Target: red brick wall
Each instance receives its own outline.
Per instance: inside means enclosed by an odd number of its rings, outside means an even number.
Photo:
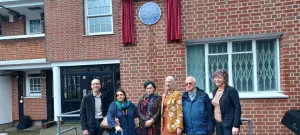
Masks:
[[[19,120],[19,107],[18,92],[18,80],[16,78],[12,77],[11,79],[12,83],[12,110],[13,108],[12,113],[12,119],[15,120]]]
[[[121,42],[120,35],[120,21],[119,23],[120,13],[119,13],[121,6],[119,0],[112,0],[113,8],[113,15],[114,33],[113,35],[91,36],[85,36],[85,27],[84,4],[84,0],[78,0],[70,2],[68,1],[56,1],[47,0],[45,3],[45,16],[47,50],[47,58],[49,58],[49,61],[61,61],[84,60],[93,60],[114,58],[118,58],[119,48]]]
[[[47,119],[47,114],[46,95],[46,78],[44,77],[42,77],[41,81],[41,85],[42,93],[41,98],[30,98],[26,97],[26,76],[24,72],[23,91],[23,95],[24,111],[24,115],[26,115],[30,116],[32,120],[42,120]],[[19,111],[18,88],[18,81],[16,78],[12,78],[12,84],[13,98],[12,96],[13,102],[13,120],[19,121]],[[44,74],[44,72],[41,73]]]
[[[147,79],[153,79],[158,85],[158,91],[162,94],[163,88],[164,78],[169,75],[175,76],[176,80],[179,85],[179,89],[183,91],[183,83],[186,75],[185,62],[185,40],[189,39],[206,38],[228,36],[258,34],[280,32],[284,33],[280,43],[280,73],[281,89],[285,95],[289,95],[289,99],[264,99],[242,100],[243,117],[253,119],[253,130],[254,134],[285,134],[293,134],[279,122],[287,109],[300,109],[300,94],[299,83],[300,75],[298,72],[300,71],[299,64],[300,52],[299,43],[300,39],[299,34],[299,22],[300,0],[287,0],[283,1],[273,0],[247,0],[239,1],[231,0],[227,1],[211,0],[181,0],[182,8],[182,25],[183,41],[180,43],[166,43],[166,1],[154,1],[162,8],[162,16],[158,23],[150,27],[142,24],[138,17],[138,10],[143,3],[148,1],[134,1],[135,15],[135,28],[136,46],[126,47],[122,47],[120,55],[121,59],[121,72],[122,88],[126,90],[133,101],[137,103],[137,100],[144,91],[142,85]],[[242,134],[245,134],[247,125],[242,127]]]
[[[45,38],[31,38],[27,39],[23,39],[7,40],[0,40],[0,50],[1,54],[0,57],[0,61],[13,60],[33,59],[45,58]]]
[[[2,23],[2,36],[6,36],[21,35],[25,35],[26,31],[26,18],[24,17],[21,18],[23,19],[17,19],[19,18],[15,17],[13,22]]]

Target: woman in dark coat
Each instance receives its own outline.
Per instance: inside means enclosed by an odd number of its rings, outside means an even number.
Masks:
[[[156,89],[156,86],[154,82],[150,81],[146,81],[144,84],[144,88],[146,92],[146,94],[142,96],[139,100],[137,108],[139,109],[137,109],[139,120],[139,127],[138,129],[139,135],[160,135],[160,118],[161,102],[161,98],[158,94],[154,93]]]
[[[117,101],[113,102],[110,104],[107,116],[107,121],[110,129],[109,131],[109,135],[134,135],[136,134],[135,127],[135,123],[134,119],[137,117],[136,112],[136,106],[128,100],[127,99],[125,91],[121,90],[117,90],[116,93]],[[115,118],[119,119],[120,125],[117,125]],[[123,133],[123,134],[121,133],[122,131]]]
[[[214,110],[214,116],[216,123],[216,134],[219,135],[238,135],[239,133],[239,129],[241,124],[241,108],[239,96],[238,91],[234,88],[230,86],[227,84],[228,80],[228,73],[224,70],[218,70],[213,74],[214,82],[217,87],[213,92],[213,97],[212,102]]]

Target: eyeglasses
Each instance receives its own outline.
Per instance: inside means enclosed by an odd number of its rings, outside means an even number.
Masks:
[[[185,83],[186,86],[194,84],[192,83],[194,82],[192,82]]]

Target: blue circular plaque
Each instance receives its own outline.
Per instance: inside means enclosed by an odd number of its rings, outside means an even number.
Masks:
[[[139,15],[140,19],[144,24],[148,25],[152,25],[156,23],[157,23],[161,16],[161,10],[160,8],[156,3],[152,2],[148,2],[143,5],[142,6],[139,11]]]

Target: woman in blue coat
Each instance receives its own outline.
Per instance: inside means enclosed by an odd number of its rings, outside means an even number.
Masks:
[[[122,135],[121,132],[123,132],[123,135],[134,135],[136,134],[135,127],[135,122],[134,120],[137,116],[136,110],[137,110],[135,105],[128,100],[127,99],[125,91],[124,91],[120,89],[116,91],[116,95],[117,101],[111,103],[108,110],[107,118],[108,124],[110,128],[109,133],[109,135]],[[119,119],[120,125],[117,125],[116,119],[115,118]]]

